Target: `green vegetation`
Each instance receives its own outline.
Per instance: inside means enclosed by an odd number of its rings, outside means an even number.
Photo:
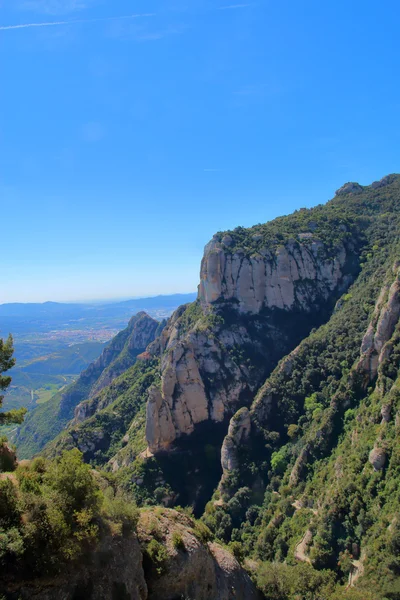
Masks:
[[[103,465],[119,451],[127,453],[131,451],[136,455],[146,448],[144,433],[145,417],[144,412],[148,388],[159,380],[159,364],[157,360],[140,360],[100,393],[98,397],[93,398],[97,411],[93,416],[86,419],[81,425],[67,430],[46,449],[47,455],[54,455],[65,449],[77,446],[83,449],[85,460],[99,466]],[[129,429],[129,442],[125,443],[122,439]]]
[[[131,379],[127,376],[127,385],[118,388],[113,387],[108,390],[107,399],[102,394],[102,388],[107,389],[111,379],[115,379],[122,373],[128,372],[130,368],[136,363],[137,356],[143,352],[145,348],[137,348],[131,343],[131,339],[134,334],[136,324],[144,317],[142,312],[131,319],[127,328],[119,333],[105,348],[100,358],[86,369],[75,382],[64,388],[44,404],[39,406],[28,414],[24,424],[18,431],[14,441],[18,448],[19,458],[30,458],[42,450],[44,446],[56,438],[74,416],[74,411],[77,405],[93,396],[99,399],[100,403],[107,405],[112,403],[119,393],[123,393],[127,388]],[[154,335],[162,330],[163,325],[148,317],[150,333]],[[108,419],[104,415],[104,420]]]
[[[180,532],[176,531],[174,531],[172,535],[172,541],[173,547],[177,550],[185,550],[185,546],[183,538]]]
[[[13,357],[14,349],[11,334],[6,341],[0,338],[0,391],[4,391],[11,385],[11,377],[3,374],[11,369],[15,365],[15,360]],[[21,408],[17,410],[16,409],[6,412],[0,412],[0,425],[5,425],[13,423],[21,423],[23,420],[27,409]],[[0,408],[3,406],[4,395],[0,395]]]
[[[306,244],[322,241],[329,256],[336,256],[340,246],[347,247],[346,274],[351,275],[352,287],[311,314],[266,310],[259,315],[239,315],[233,307],[220,306],[205,312],[198,301],[178,309],[177,336],[196,335],[212,338],[219,353],[220,372],[204,375],[205,389],[212,394],[218,377],[231,377],[234,370],[252,383],[241,397],[241,404],[251,408],[251,433],[238,452],[237,468],[226,476],[217,492],[216,487],[221,475],[220,449],[228,424],[202,423],[192,435],[177,441],[175,452],[149,457],[145,454],[145,408],[150,385],[160,385],[160,359],[147,352],[138,359],[127,343],[127,333],[120,334],[109,346],[106,364],[95,364],[76,383],[29,415],[18,437],[22,456],[35,454],[46,443],[45,457],[63,456],[50,463],[41,459],[17,470],[17,479],[7,478],[1,482],[0,524],[5,533],[0,536],[0,543],[10,574],[28,568],[38,573],[50,572],[93,545],[104,528],[122,534],[135,526],[136,509],[114,490],[122,490],[142,506],[184,504],[198,516],[207,505],[200,521],[193,520],[192,531],[203,543],[215,538],[229,547],[240,562],[251,565],[256,582],[268,600],[400,600],[400,449],[400,326],[398,322],[379,364],[378,376],[372,379],[359,365],[361,344],[383,287],[392,284],[400,263],[400,177],[392,176],[384,188],[365,187],[357,195],[340,195],[326,205],[298,212],[250,229],[240,228],[217,237],[226,242],[229,253],[241,249],[249,256],[267,249],[273,261],[275,250],[292,240]],[[159,575],[164,572],[167,556],[159,523],[149,520],[145,557]],[[244,326],[251,342],[225,347],[219,338],[220,333]],[[105,490],[81,459],[76,446],[90,465],[107,470]],[[56,437],[72,417],[75,406],[83,401],[81,418]],[[176,550],[184,551],[184,536],[174,531],[171,540]],[[113,368],[118,374],[111,383],[96,391],[96,385],[105,381]],[[378,467],[371,458],[375,450],[384,460]],[[295,347],[295,352],[278,363],[279,358]],[[44,526],[50,541],[44,548]]]
[[[156,571],[158,575],[162,575],[165,571],[165,563],[168,558],[168,552],[166,548],[159,542],[155,539],[153,539],[145,546],[145,556],[150,560]]]
[[[100,536],[127,534],[136,528],[139,513],[134,505],[120,494],[99,481],[93,474],[89,466],[83,463],[81,454],[75,449],[50,462],[39,457],[25,466],[19,466],[14,476],[0,479],[0,564],[3,583],[16,577],[40,576],[59,572],[67,561],[76,561],[95,546]]]
[[[257,583],[269,599],[290,600],[299,598],[397,600],[400,596],[400,571],[398,537],[400,494],[400,459],[398,447],[398,416],[400,409],[400,328],[398,324],[380,368],[378,378],[368,383],[356,368],[360,354],[361,341],[370,322],[382,285],[393,282],[400,254],[399,236],[400,224],[400,182],[397,177],[390,186],[374,192],[368,188],[360,195],[336,199],[331,203],[333,211],[338,207],[348,214],[358,209],[364,239],[361,254],[362,270],[351,288],[339,301],[329,321],[303,340],[290,360],[290,368],[277,367],[258,393],[254,407],[251,445],[241,447],[239,470],[231,473],[222,502],[208,504],[203,519],[220,540],[241,544],[235,551],[258,562]],[[384,468],[375,470],[368,460],[373,447],[379,447],[386,457]],[[257,411],[257,404],[267,400],[272,403],[267,419]],[[354,589],[346,589],[350,574],[354,577],[358,570],[360,576]],[[381,418],[383,407],[391,407],[387,422]],[[296,554],[312,564],[298,562]],[[308,543],[301,544],[309,530]]]

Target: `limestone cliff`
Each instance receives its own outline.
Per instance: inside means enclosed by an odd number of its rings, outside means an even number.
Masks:
[[[363,339],[361,347],[361,356],[357,367],[359,371],[366,374],[369,381],[374,379],[377,375],[379,366],[389,355],[391,351],[390,341],[400,317],[400,269],[398,263],[393,266],[394,278],[392,283],[386,283],[383,287],[376,303],[375,310],[371,321]]]
[[[199,299],[205,305],[221,302],[237,303],[239,312],[257,314],[264,308],[277,308],[289,310],[295,307],[308,311],[312,309],[314,303],[326,300],[339,285],[346,286],[344,278],[344,269],[347,253],[343,244],[337,248],[334,256],[330,256],[323,243],[311,234],[306,238],[307,244],[291,238],[283,245],[271,248],[263,244],[263,239],[256,239],[258,248],[249,256],[240,248],[229,251],[233,240],[230,236],[219,237],[218,233],[206,247],[201,266],[199,293]]]
[[[150,391],[147,407],[146,435],[149,447],[152,452],[168,449],[175,440],[184,434],[191,434],[199,423],[206,421],[221,422],[242,406],[249,405],[255,392],[279,358],[292,349],[301,336],[297,337],[296,332],[300,326],[303,335],[320,317],[322,307],[348,287],[351,277],[348,268],[354,246],[351,240],[346,241],[347,228],[343,225],[338,228],[338,240],[333,250],[311,233],[302,241],[289,236],[284,245],[272,242],[266,248],[264,236],[260,234],[251,236],[253,251],[251,256],[235,248],[233,236],[217,234],[206,247],[201,266],[199,291],[196,309],[184,307],[176,311],[162,335],[151,351],[161,357],[161,387]]]

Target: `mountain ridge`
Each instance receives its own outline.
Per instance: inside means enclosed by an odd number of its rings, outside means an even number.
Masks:
[[[87,461],[112,473],[119,485],[141,504],[192,505],[216,537],[255,563],[257,583],[267,598],[272,596],[274,564],[282,564],[279,572],[289,590],[299,561],[309,565],[320,586],[332,584],[356,586],[366,598],[397,600],[399,532],[400,478],[398,448],[400,401],[400,302],[398,289],[400,252],[400,175],[390,175],[368,186],[345,184],[327,204],[299,211],[266,224],[217,233],[205,249],[197,301],[180,307],[134,363],[91,399],[85,398],[84,411],[45,450],[51,456],[77,446]],[[296,596],[280,595],[279,600]]]

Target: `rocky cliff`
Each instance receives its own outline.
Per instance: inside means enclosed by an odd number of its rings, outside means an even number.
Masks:
[[[148,509],[141,512],[137,535],[104,537],[95,549],[89,551],[83,563],[65,565],[64,572],[57,576],[24,582],[0,583],[0,592],[6,600],[26,600],[30,599],[39,600],[174,600],[178,598],[195,598],[199,600],[260,600],[261,596],[257,591],[249,576],[229,551],[216,543],[204,540],[192,519],[185,515],[172,510],[160,509]]]
[[[305,239],[299,234],[295,240],[292,236],[282,245],[274,240],[266,247],[266,235],[251,235],[252,253],[235,248],[233,236],[218,234],[206,247],[201,266],[199,291],[196,312],[191,308],[177,311],[170,321],[153,352],[161,357],[161,387],[151,390],[147,407],[146,436],[151,453],[166,450],[179,436],[191,434],[199,423],[206,421],[221,422],[238,408],[249,403],[255,391],[280,357],[294,346],[301,328],[301,336],[321,319],[322,310],[347,288],[352,279],[350,266],[354,261],[354,240],[348,239],[347,227],[341,224],[337,225],[338,241],[333,249],[311,232]],[[191,321],[187,318],[190,311],[193,316]]]
[[[311,310],[316,302],[326,301],[337,287],[345,289],[349,282],[344,274],[347,252],[343,244],[337,247],[334,256],[330,256],[322,241],[314,234],[306,232],[298,235],[299,239],[292,239],[276,248],[265,245],[262,234],[253,235],[258,246],[249,257],[242,248],[231,249],[233,242],[231,235],[217,236],[206,246],[200,273],[199,299],[206,306],[214,303],[227,302],[236,304],[239,312],[256,314],[265,308],[277,308],[290,310],[296,307],[307,311]]]

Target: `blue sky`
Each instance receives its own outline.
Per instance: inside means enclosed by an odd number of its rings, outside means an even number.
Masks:
[[[350,179],[365,184],[399,169],[400,109],[400,45],[398,39],[400,8],[397,1],[355,0],[279,0],[162,0],[0,0],[0,190],[3,258],[0,302],[93,299],[191,291],[196,288],[203,247],[216,231],[263,222],[283,213],[329,200],[339,186]]]

